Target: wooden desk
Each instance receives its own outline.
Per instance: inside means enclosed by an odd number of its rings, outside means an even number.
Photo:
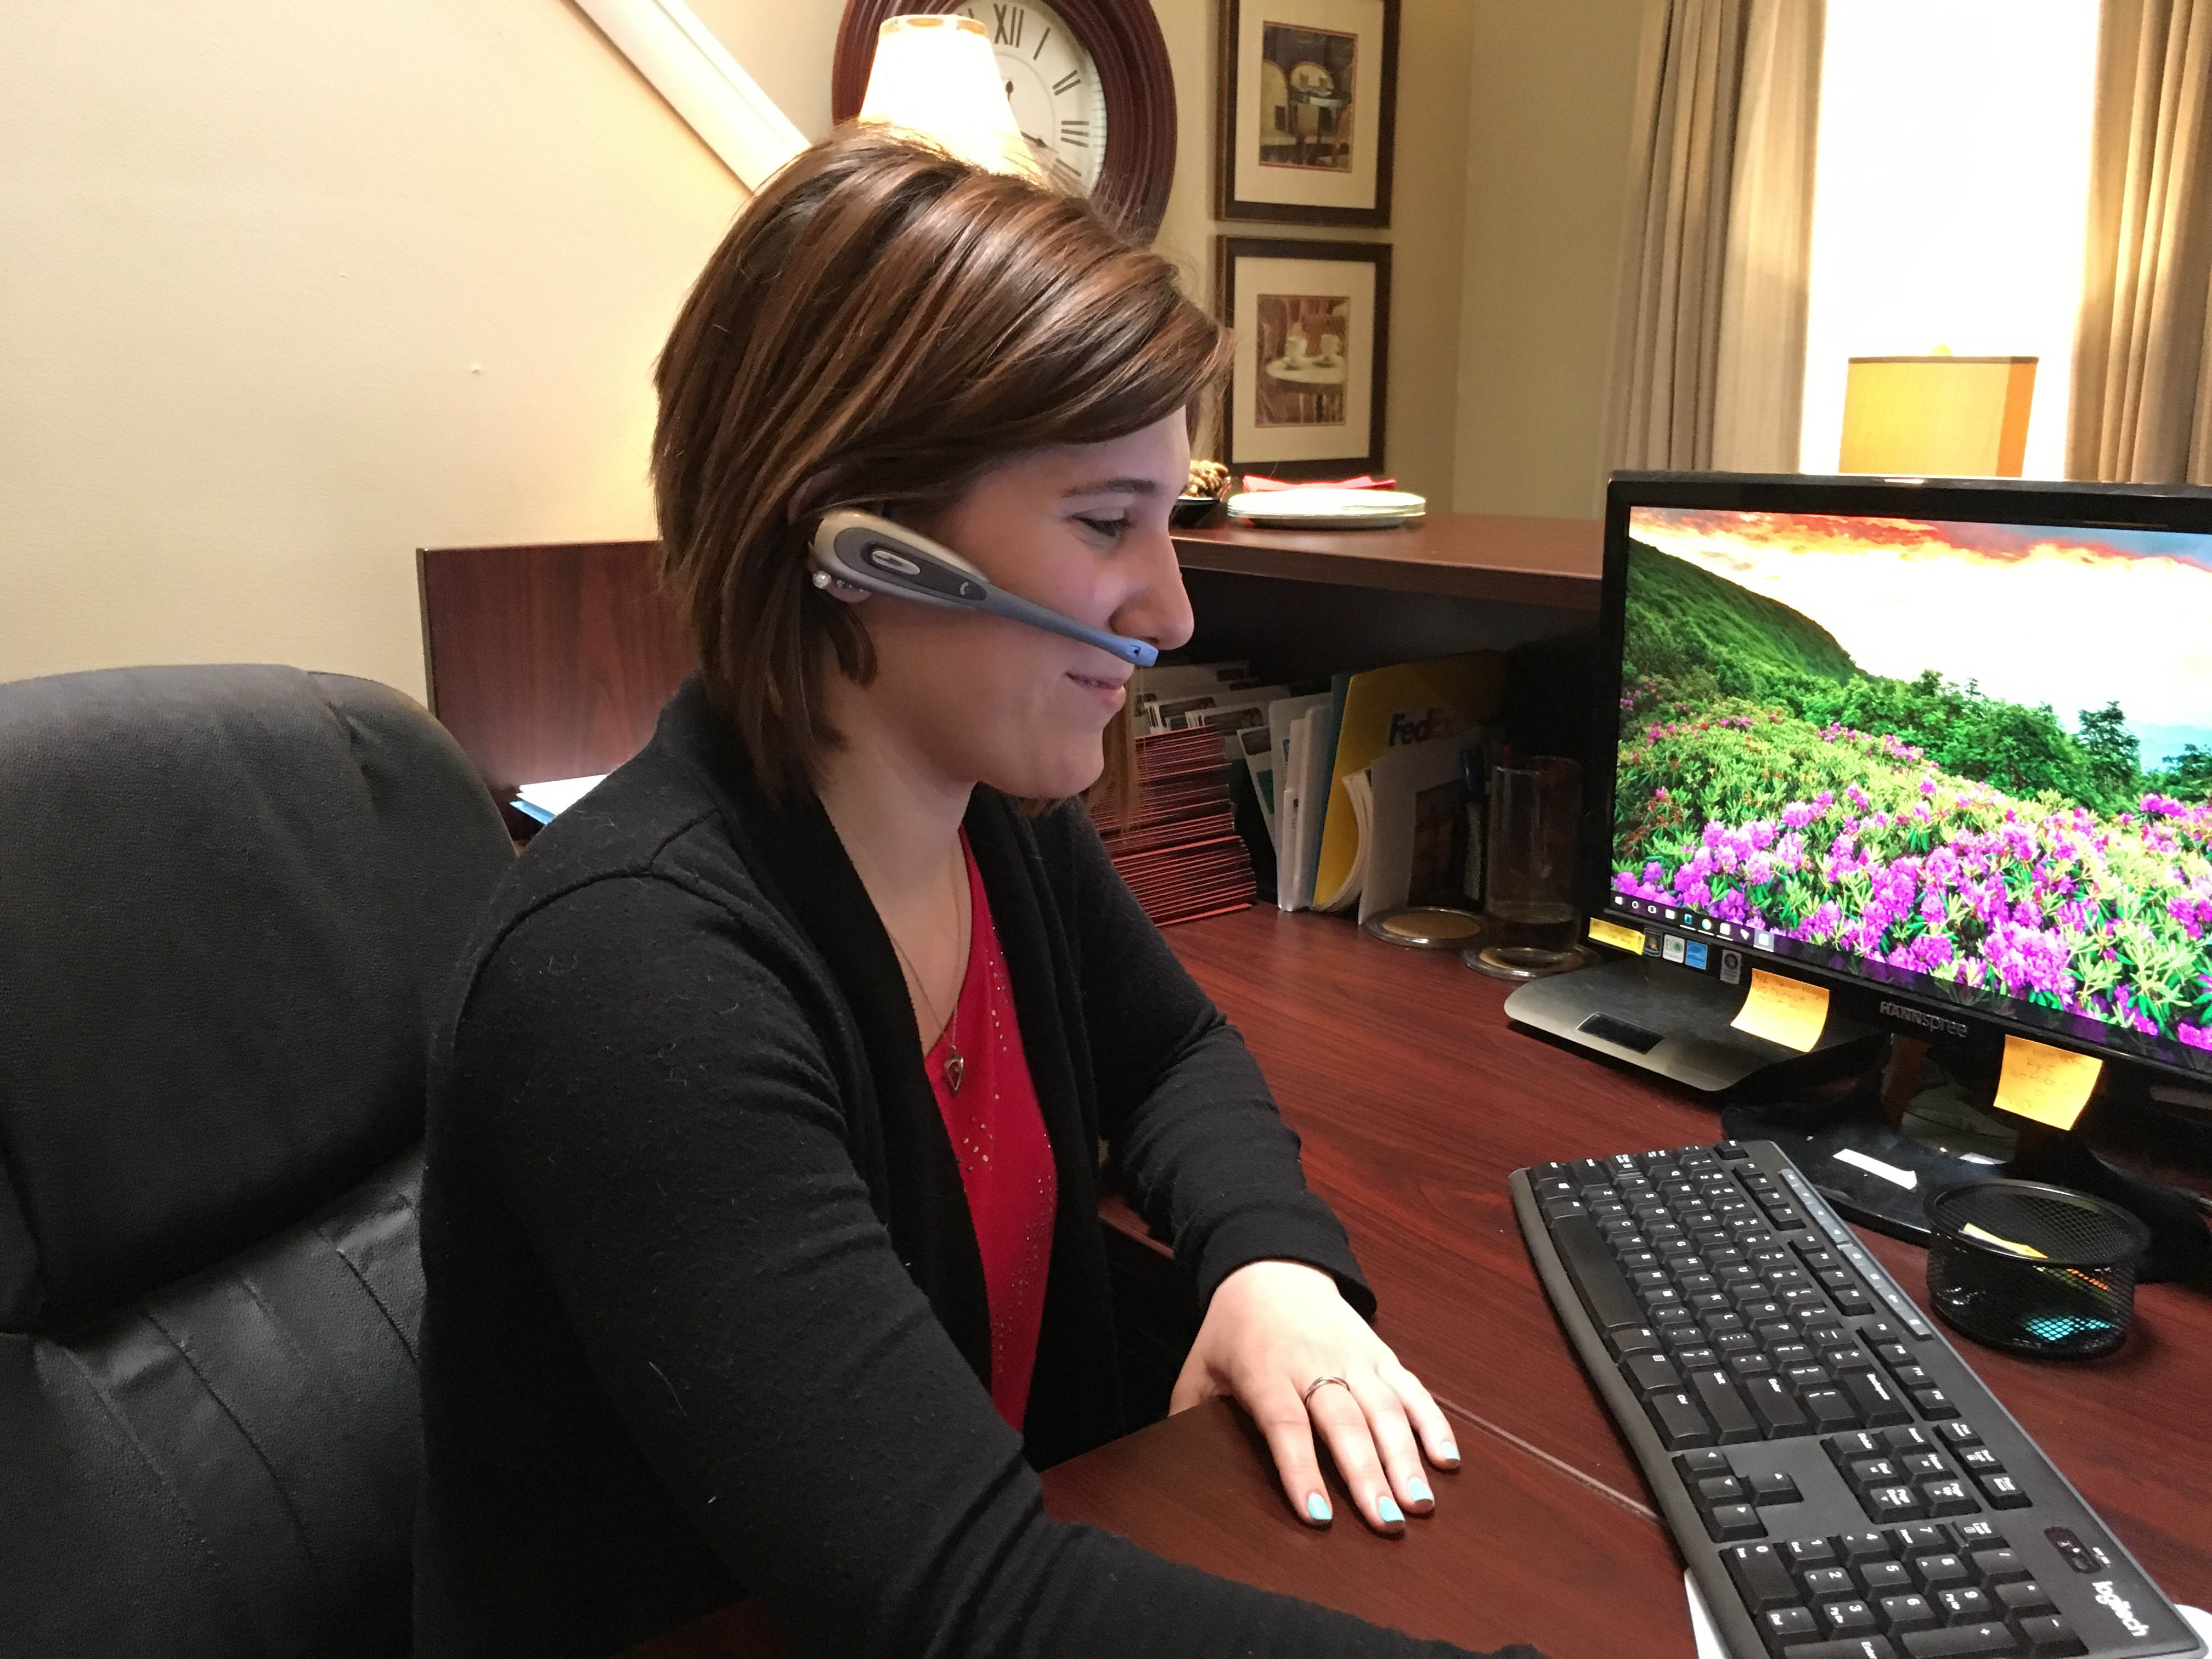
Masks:
[[[1593,613],[1598,607],[1602,562],[1602,526],[1600,520],[1433,513],[1401,529],[1310,532],[1265,529],[1240,524],[1172,532],[1180,562],[1186,570],[1210,570],[1390,591],[1413,592]]]
[[[1170,1558],[1410,1631],[1479,1648],[1528,1639],[1554,1659],[1691,1655],[1679,1562],[1633,1462],[1551,1314],[1522,1243],[1504,1186],[1510,1170],[1534,1162],[1715,1139],[1717,1115],[1686,1092],[1510,1027],[1501,1008],[1508,987],[1463,969],[1455,954],[1394,950],[1339,921],[1258,908],[1169,931],[1178,955],[1245,1036],[1303,1143],[1308,1179],[1341,1216],[1381,1302],[1380,1330],[1456,1423],[1463,1468],[1437,1479],[1437,1510],[1389,1540],[1348,1518],[1315,1534],[1290,1516],[1249,1424],[1220,1402],[1157,1425],[1047,1473],[1046,1501],[1058,1516],[1110,1528]],[[2139,1291],[2137,1327],[2119,1355],[2088,1364],[2038,1364],[1961,1343],[1970,1362],[2172,1597],[2202,1606],[2212,1599],[2212,1429],[2201,1404],[2212,1392],[2212,1299],[2193,1288],[2154,1285]],[[740,1609],[638,1650],[634,1659],[775,1652]],[[1923,1253],[1878,1235],[1862,1234],[1902,1286],[1924,1301]],[[1114,1206],[1109,1220],[1141,1236],[1135,1216]]]

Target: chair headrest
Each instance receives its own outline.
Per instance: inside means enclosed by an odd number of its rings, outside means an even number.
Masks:
[[[107,670],[0,684],[0,1331],[56,1333],[90,1319],[299,1219],[422,1134],[427,1020],[475,916],[513,852],[488,795],[459,746],[417,704],[374,682],[271,665]]]

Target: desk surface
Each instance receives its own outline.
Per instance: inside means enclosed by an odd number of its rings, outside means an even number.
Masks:
[[[1678,1565],[1630,1456],[1555,1323],[1524,1249],[1504,1186],[1510,1170],[1535,1162],[1713,1139],[1717,1118],[1692,1095],[1510,1027],[1501,1009],[1508,987],[1464,969],[1455,953],[1399,951],[1333,920],[1257,908],[1170,931],[1177,953],[1245,1036],[1304,1145],[1308,1178],[1342,1217],[1381,1302],[1380,1329],[1460,1425],[1463,1471],[1438,1486],[1437,1515],[1394,1543],[1345,1527],[1300,1537],[1225,1407],[1162,1424],[1049,1474],[1047,1492],[1056,1514],[1109,1524],[1173,1557],[1431,1635],[1480,1646],[1523,1635],[1557,1659],[1626,1652],[1689,1654]],[[2139,1292],[2137,1328],[2119,1355],[2085,1365],[2038,1364],[1960,1342],[1970,1363],[2173,1598],[2202,1605],[2212,1597],[2212,1299],[2188,1288],[2154,1285]],[[1866,1241],[1905,1290],[1924,1302],[1924,1253],[1870,1233]],[[1186,1494],[1200,1482],[1221,1500],[1198,1506]]]
[[[1356,586],[1443,594],[1586,611],[1597,610],[1602,564],[1602,525],[1599,520],[1431,513],[1419,523],[1397,529],[1287,531],[1239,524],[1172,533],[1183,567]]]
[[[1249,1424],[1219,1402],[1159,1424],[1048,1473],[1046,1498],[1055,1515],[1109,1527],[1170,1558],[1425,1635],[1480,1648],[1528,1639],[1554,1659],[1691,1655],[1678,1561],[1632,1462],[1550,1313],[1512,1216],[1505,1176],[1532,1162],[1712,1139],[1717,1115],[1690,1094],[1511,1028],[1501,1011],[1507,987],[1464,969],[1455,953],[1402,951],[1371,940],[1346,922],[1257,908],[1170,930],[1176,952],[1245,1036],[1303,1142],[1308,1179],[1341,1216],[1381,1302],[1380,1330],[1457,1424],[1463,1468],[1437,1480],[1437,1511],[1389,1540],[1347,1521],[1314,1534],[1289,1516]],[[1960,1343],[1970,1363],[2173,1598],[2203,1606],[2212,1595],[2212,1298],[2186,1288],[2154,1285],[2139,1292],[2137,1327],[2119,1355],[2083,1365],[2041,1364]],[[637,1652],[636,1659],[759,1652],[746,1610],[738,1609]],[[1923,1253],[1875,1234],[1863,1237],[1905,1290],[1924,1301]]]

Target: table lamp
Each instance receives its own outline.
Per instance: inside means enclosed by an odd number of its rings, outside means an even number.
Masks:
[[[2032,356],[1960,356],[1941,348],[1929,356],[1850,358],[1838,471],[1924,477],[2021,476],[2038,358]]]
[[[969,17],[944,15],[895,15],[883,21],[859,119],[905,130],[981,167],[1042,180],[1043,172],[1014,120],[1002,76],[983,25]]]

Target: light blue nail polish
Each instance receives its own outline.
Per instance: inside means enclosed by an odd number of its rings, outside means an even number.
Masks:
[[[1437,1447],[1437,1456],[1443,1461],[1457,1463],[1460,1455],[1455,1444],[1450,1442],[1444,1442]]]
[[[1385,1524],[1398,1524],[1403,1522],[1404,1516],[1397,1503],[1390,1495],[1383,1494],[1377,1499],[1377,1513]]]
[[[1325,1496],[1317,1492],[1310,1495],[1306,1502],[1306,1511],[1311,1520],[1316,1523],[1328,1523],[1332,1518],[1332,1510]]]
[[[1409,1502],[1429,1503],[1433,1502],[1433,1494],[1426,1481],[1419,1476],[1413,1476],[1406,1482]]]

